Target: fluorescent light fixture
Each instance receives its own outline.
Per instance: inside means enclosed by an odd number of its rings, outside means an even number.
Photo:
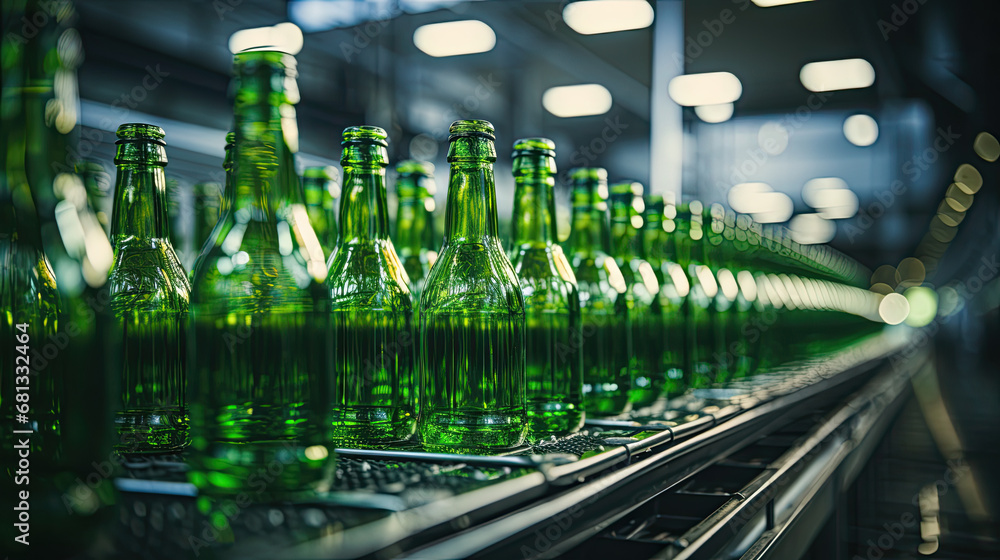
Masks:
[[[645,28],[651,25],[654,19],[654,11],[646,0],[586,0],[568,3],[563,10],[562,15],[568,26],[578,33],[585,35],[590,35]]]
[[[938,294],[933,289],[921,286],[916,286],[907,289],[903,294],[908,302],[910,310],[906,319],[906,324],[915,327],[922,327],[931,323],[937,315],[938,309]]]
[[[573,117],[603,114],[610,110],[612,103],[612,97],[610,93],[605,87],[598,84],[582,84],[578,85],[553,87],[545,91],[542,98],[542,103],[545,109],[554,115],[560,117]]]
[[[856,215],[859,207],[859,201],[857,196],[851,191],[847,189],[827,189],[817,193],[817,205],[814,206],[822,217],[829,220],[840,219],[847,219]]]
[[[753,219],[759,223],[778,223],[787,221],[792,216],[794,209],[794,205],[792,199],[786,194],[779,192],[761,193],[757,198],[758,210],[752,213]]]
[[[821,177],[808,180],[803,188],[802,195],[803,201],[808,205],[812,207],[818,207],[818,199],[815,198],[820,191],[831,189],[848,189],[847,182],[838,177]]]
[[[836,227],[834,223],[818,214],[800,214],[792,218],[789,223],[789,227],[793,241],[805,245],[826,243],[832,240],[836,232]]]
[[[234,54],[249,50],[272,50],[294,55],[299,53],[303,45],[303,35],[301,29],[293,23],[286,22],[269,27],[254,28],[241,30],[232,34],[229,40],[229,50]]]
[[[825,219],[846,219],[852,217],[858,212],[859,202],[857,195],[850,190],[843,179],[836,177],[823,177],[809,180],[803,187],[802,198],[808,205],[818,210],[820,215]]]
[[[909,314],[910,310],[909,300],[904,295],[896,293],[890,293],[882,298],[878,306],[878,313],[880,318],[886,323],[890,325],[896,325],[901,323],[906,319]]]
[[[734,74],[727,72],[713,72],[707,73],[682,75],[674,77],[668,84],[668,92],[671,98],[680,105],[685,106],[716,105],[735,102],[742,95],[742,85],[740,81]]]
[[[863,147],[870,146],[877,140],[879,132],[877,122],[871,116],[864,114],[856,114],[847,118],[843,125],[843,131],[845,136],[849,142],[856,146]]]
[[[496,43],[496,36],[492,28],[482,21],[474,20],[464,20],[424,25],[416,29],[413,36],[414,44],[423,52],[434,57],[445,57],[486,52],[492,50]]]
[[[765,8],[798,3],[807,2],[813,0],[752,0],[755,5]]]
[[[701,120],[707,123],[720,123],[728,120],[732,117],[734,110],[733,102],[713,105],[701,105],[694,108],[695,113]]]
[[[750,183],[741,183],[733,186],[730,190],[727,197],[729,205],[734,211],[747,214],[752,213],[757,210],[756,201],[757,196],[763,193],[774,191],[768,184],[760,182],[752,182]]]
[[[800,71],[800,81],[809,91],[818,92],[864,88],[871,86],[875,79],[875,70],[869,62],[860,58],[848,59],[807,63]]]
[[[733,210],[737,212],[751,214],[754,220],[760,223],[772,223],[785,222],[792,216],[794,209],[794,204],[791,198],[783,193],[774,191],[768,184],[759,182],[741,183],[733,186],[728,193],[728,201]]]

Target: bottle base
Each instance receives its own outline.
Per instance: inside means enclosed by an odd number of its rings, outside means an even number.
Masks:
[[[584,408],[589,418],[600,418],[617,416],[628,413],[632,410],[632,403],[628,401],[628,394],[617,395],[585,397],[584,402]]]
[[[575,432],[583,426],[585,415],[579,404],[560,401],[535,401],[529,400],[528,407],[528,418],[530,432],[532,439]]]
[[[515,448],[523,444],[527,431],[526,416],[522,408],[506,412],[488,412],[479,410],[452,412],[432,412],[422,417],[419,428],[423,446],[429,451],[451,453],[476,454],[494,454]]]
[[[143,453],[171,453],[181,451],[190,445],[190,439],[188,415],[184,409],[176,408],[160,408],[156,409],[137,409],[118,412],[115,417],[115,423],[118,429],[119,439],[115,446],[115,451],[128,454]]]
[[[326,424],[330,431],[330,439],[335,446],[348,447],[382,446],[408,440],[415,434],[416,416],[412,408],[406,407],[354,406],[338,408],[330,413]]]
[[[333,449],[326,445],[309,445],[293,440],[274,440],[250,442],[213,442],[202,448],[193,450],[192,468],[189,472],[189,481],[198,488],[199,495],[215,498],[235,498],[252,502],[289,501],[314,498],[316,493],[328,490],[332,479],[334,460]]]

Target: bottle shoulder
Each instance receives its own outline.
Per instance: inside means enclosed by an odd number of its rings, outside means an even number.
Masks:
[[[191,287],[179,259],[168,240],[164,239],[142,240],[131,239],[119,242],[115,250],[113,263],[108,278],[108,294],[111,299],[111,307],[119,311],[132,310],[175,312],[184,312],[188,309]]]
[[[0,284],[0,296],[6,305],[12,305],[11,311],[18,311],[13,315],[16,321],[29,317],[54,325],[58,317],[60,300],[54,275],[43,253],[34,247],[25,247],[9,237],[0,241],[0,262],[4,271],[4,277]]]
[[[466,243],[446,244],[438,255],[423,288],[420,305],[421,313],[475,313],[524,314],[524,302],[520,286],[514,269],[498,243],[494,240],[486,243]]]
[[[319,247],[310,249],[299,246],[289,227],[276,227],[272,224],[251,221],[247,223],[236,222],[227,228],[220,228],[220,235],[203,249],[195,264],[191,284],[191,303],[212,312],[300,312],[311,310],[316,299],[323,292],[323,281],[326,277],[326,264],[315,254]]]
[[[330,304],[336,307],[373,307],[389,309],[412,309],[412,296],[409,289],[409,280],[406,270],[395,251],[390,240],[349,244],[338,247],[328,262],[328,275],[325,282]]]
[[[550,280],[560,283],[576,284],[576,278],[572,267],[566,255],[560,246],[553,244],[548,245],[530,246],[522,246],[514,251],[511,262],[519,281],[523,284],[525,280],[539,281]]]

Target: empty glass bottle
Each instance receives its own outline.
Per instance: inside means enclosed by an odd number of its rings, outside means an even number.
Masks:
[[[185,334],[190,288],[187,277],[169,239],[164,170],[167,163],[163,129],[145,124],[124,124],[119,127],[115,162],[118,167],[112,223],[112,240],[114,247],[114,263],[109,274],[108,290],[111,308],[117,320],[122,348],[122,398],[116,421],[120,437],[117,449],[121,452],[137,453],[177,451],[187,446],[189,441],[187,412],[185,402]]]
[[[65,136],[75,127],[75,74],[66,64],[79,62],[79,35],[67,25],[74,19],[72,3],[60,4],[60,19],[41,27],[31,41],[5,40],[2,44],[0,114],[0,336],[5,345],[0,362],[0,415],[4,429],[0,439],[6,461],[0,486],[7,512],[1,533],[0,556],[66,559],[77,555],[93,541],[111,508],[113,493],[111,478],[93,476],[95,462],[107,461],[112,446],[112,409],[110,398],[118,383],[105,379],[103,351],[93,335],[98,319],[83,299],[62,298],[54,267],[47,256],[46,229],[66,257],[64,240],[89,244],[92,252],[109,246],[97,218],[82,225],[85,235],[62,235],[55,220],[55,187],[73,187],[71,194],[86,208],[86,190],[74,173]],[[42,1],[3,3],[5,37],[18,36],[22,19],[44,14]],[[77,284],[72,295],[87,294],[82,274],[103,266],[99,260],[90,270],[82,270],[80,262],[68,257],[66,263]],[[68,218],[77,218],[77,205],[62,204]],[[52,91],[58,71],[61,96]],[[89,280],[103,283],[96,273]],[[73,321],[85,312],[87,320]],[[48,196],[47,208],[39,201]],[[96,231],[100,238],[87,237]]]
[[[437,257],[437,247],[435,242],[434,217],[435,203],[434,196],[436,188],[433,176],[434,167],[432,163],[410,160],[406,160],[397,164],[396,188],[398,201],[396,220],[396,245],[410,281],[414,302],[418,301],[425,280]]]
[[[527,410],[531,433],[535,437],[578,430],[584,422],[582,399],[583,386],[579,296],[575,276],[561,247],[556,243],[554,186],[556,169],[554,143],[546,138],[529,138],[516,141],[513,148],[513,170],[515,185],[510,256],[522,290],[525,302]]]
[[[335,444],[376,445],[408,439],[414,432],[416,420],[415,397],[415,350],[412,319],[412,304],[407,275],[390,239],[384,168],[388,165],[386,132],[378,127],[360,126],[346,129],[343,134],[344,191],[342,195],[338,245],[328,264],[329,272],[326,283],[329,294],[328,313],[327,365],[325,379],[329,410],[325,423]]]
[[[703,206],[698,200],[676,205],[676,211],[674,239],[678,262],[684,268],[690,287],[688,294],[684,301],[685,347],[685,358],[684,371],[688,378],[688,387],[701,388],[710,384],[717,370],[713,355],[714,341],[714,316],[713,305],[718,292],[718,284],[710,268],[705,263],[705,244],[702,214]]]
[[[493,166],[496,159],[494,128],[488,121],[462,120],[451,125],[448,159],[451,165],[443,247],[425,284],[420,303],[421,359],[421,385],[419,429],[424,445],[431,449],[459,451],[489,452],[522,444],[527,428],[525,405],[525,320],[523,296],[514,270],[499,241]]]
[[[311,166],[304,169],[302,180],[303,188],[310,221],[324,251],[324,255],[330,256],[337,244],[338,231],[336,218],[338,210],[336,204],[341,195],[340,178],[338,170],[332,166]]]
[[[249,51],[236,54],[235,138],[231,181],[225,194],[224,213],[196,262],[192,285],[190,313],[193,334],[189,338],[189,374],[192,378],[191,405],[193,464],[190,478],[203,494],[233,497],[250,488],[250,496],[293,497],[323,484],[329,451],[320,424],[319,385],[322,369],[322,325],[315,305],[325,300],[323,284],[327,270],[318,238],[312,230],[282,123],[289,100],[285,87],[294,77],[294,57],[275,51]],[[259,480],[259,467],[280,464],[280,474]]]
[[[632,381],[629,399],[635,407],[648,406],[664,394],[666,374],[660,367],[660,354],[663,347],[657,329],[660,320],[659,284],[651,266],[643,257],[642,229],[643,225],[643,186],[636,182],[623,182],[611,186],[611,226],[613,254],[623,274],[627,288],[625,296],[629,311],[629,323],[626,330],[629,338],[628,351]]]
[[[572,229],[567,244],[580,295],[581,315],[581,343],[583,354],[583,387],[584,407],[588,415],[599,417],[617,415],[630,410],[629,393],[631,382],[629,367],[626,294],[627,288],[624,277],[610,252],[610,233],[607,204],[608,193],[607,172],[601,168],[579,168],[570,171],[572,186]]]
[[[689,290],[689,285],[681,267],[675,262],[676,252],[670,236],[676,225],[673,220],[675,207],[665,205],[663,196],[651,195],[645,198],[644,221],[642,233],[643,254],[655,273],[659,286],[658,298],[660,315],[655,330],[656,343],[661,346],[659,370],[665,373],[665,394],[671,397],[676,396],[686,389],[683,377],[683,304]],[[669,219],[665,214],[669,210]]]
[[[192,241],[196,252],[209,237],[219,220],[221,207],[222,193],[221,187],[218,183],[210,182],[201,182],[194,185],[193,189],[194,215],[194,229]]]

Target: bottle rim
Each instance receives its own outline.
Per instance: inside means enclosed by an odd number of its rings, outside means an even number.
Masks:
[[[144,123],[125,123],[120,125],[116,131],[116,144],[121,144],[127,142],[150,142],[165,146],[165,131],[160,127],[155,125]]]
[[[495,142],[495,128],[489,121],[483,120],[469,119],[467,120],[458,120],[452,123],[449,129],[449,141],[463,137],[480,137]]]
[[[432,178],[434,173],[435,167],[433,163],[419,160],[408,159],[398,162],[396,166],[396,171],[399,175],[404,176],[417,175]]]
[[[551,139],[540,137],[531,137],[527,138],[521,138],[514,142],[513,149],[512,158],[527,155],[540,155],[544,156],[555,157],[555,143]]]
[[[372,144],[379,145],[384,147],[388,147],[388,136],[386,131],[380,127],[368,125],[346,127],[343,132],[341,145],[346,146],[352,144]]]

